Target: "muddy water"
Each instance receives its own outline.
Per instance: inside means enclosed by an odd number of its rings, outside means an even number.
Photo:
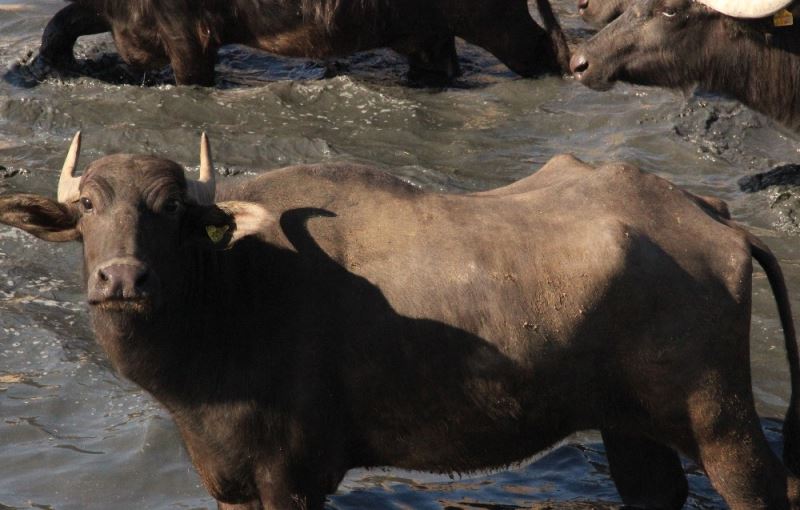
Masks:
[[[390,52],[369,52],[337,63],[347,73],[324,79],[325,66],[309,61],[280,59],[239,48],[227,48],[220,57],[218,86],[214,90],[172,86],[168,72],[142,75],[120,67],[107,37],[82,38],[77,51],[93,77],[36,83],[36,73],[24,67],[48,19],[62,4],[57,0],[16,3],[0,0],[0,67],[6,74],[0,92],[0,191],[54,193],[59,168],[71,135],[80,128],[85,133],[84,160],[115,152],[154,152],[196,169],[198,132],[210,132],[217,160],[228,174],[253,174],[292,163],[348,160],[371,163],[428,189],[459,192],[492,188],[529,174],[555,154],[568,151],[588,161],[628,160],[699,193],[716,195],[728,201],[735,217],[763,237],[780,257],[794,296],[800,288],[800,246],[797,196],[787,187],[750,194],[739,192],[736,182],[741,175],[800,159],[798,138],[733,102],[702,95],[689,96],[623,85],[604,95],[556,78],[520,80],[476,48],[461,47],[464,77],[448,90],[411,89],[403,81],[404,63]],[[83,509],[213,508],[213,503],[201,487],[166,413],[137,387],[118,378],[91,339],[81,288],[79,246],[48,244],[2,226],[0,230],[0,508]],[[597,435],[584,434],[529,465],[457,479],[389,470],[353,471],[329,504],[329,509],[436,509],[537,508],[548,501],[557,507],[599,507],[619,505]],[[780,329],[764,276],[756,274],[752,347],[755,390],[763,417],[780,418],[788,400],[788,377]],[[692,509],[725,507],[696,468],[689,463]],[[573,39],[587,35],[569,0],[555,2]],[[779,423],[763,421],[773,445],[780,447]]]

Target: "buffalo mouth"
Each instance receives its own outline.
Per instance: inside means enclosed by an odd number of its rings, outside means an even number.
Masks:
[[[143,297],[122,298],[90,299],[88,304],[93,308],[102,311],[142,315],[151,313],[155,307],[152,299],[148,297],[142,296]]]
[[[584,52],[580,51],[573,54],[570,63],[570,69],[574,78],[584,85],[595,90],[602,91],[608,90],[612,88],[615,80],[598,68],[600,64],[596,63],[594,58]]]
[[[575,75],[575,79],[585,86],[591,89],[596,91],[603,92],[610,90],[614,87],[616,80],[600,79],[594,79],[590,76],[586,76],[579,73]]]
[[[584,71],[577,71],[573,73],[574,78],[583,85],[593,90],[602,92],[612,89],[618,79],[618,76],[614,76],[608,77],[599,75],[599,73],[593,72],[593,69],[588,69]]]

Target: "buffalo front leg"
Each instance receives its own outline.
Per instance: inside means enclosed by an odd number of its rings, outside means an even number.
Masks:
[[[186,85],[215,86],[214,69],[216,61],[218,46],[210,33],[206,33],[207,38],[201,40],[195,28],[186,17],[173,17],[166,16],[158,18],[163,46],[168,57],[178,85]]]
[[[214,86],[215,82],[214,76],[214,69],[216,58],[216,50],[212,51],[207,49],[194,48],[188,47],[183,47],[176,50],[169,50],[169,56],[171,65],[175,76],[176,84],[181,85],[196,85],[208,87]]]
[[[642,436],[635,436],[608,430],[601,430],[612,478],[625,505],[641,508],[664,510],[677,510],[682,508],[688,495],[688,484],[679,458],[676,452],[669,448]]]
[[[327,494],[333,493],[344,476],[344,471],[340,472],[336,470],[330,471],[310,462],[306,465],[287,466],[282,461],[265,463],[256,469],[255,475],[259,496],[264,510],[323,510]]]
[[[56,14],[47,25],[44,31],[38,58],[45,64],[61,70],[66,70],[76,67],[73,51],[74,44],[80,36],[96,34],[110,31],[111,27],[106,20],[101,17],[93,10],[76,3],[70,3]]]

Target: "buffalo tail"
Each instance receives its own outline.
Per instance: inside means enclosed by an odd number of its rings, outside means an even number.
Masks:
[[[776,258],[766,244],[755,236],[747,232],[748,240],[750,242],[752,255],[765,271],[775,298],[784,334],[785,345],[790,369],[791,391],[790,403],[783,426],[784,444],[784,462],[788,469],[796,476],[800,476],[800,401],[800,360],[795,330],[787,288],[780,266]]]

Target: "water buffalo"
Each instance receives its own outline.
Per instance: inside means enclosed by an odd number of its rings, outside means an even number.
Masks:
[[[143,69],[159,68],[171,63],[177,84],[213,85],[216,53],[223,44],[241,44],[284,56],[323,59],[379,47],[390,47],[409,58],[409,77],[415,80],[446,81],[460,73],[454,37],[460,37],[491,52],[514,72],[527,77],[547,72],[567,72],[570,55],[564,36],[547,0],[536,0],[545,28],[541,28],[530,16],[526,0],[282,0],[70,0],[69,4],[56,14],[44,30],[39,60],[62,70],[74,67],[73,45],[79,36],[111,31],[119,53],[127,63]]]
[[[578,7],[579,13],[584,21],[598,28],[606,25],[622,14],[635,0],[578,0]]]
[[[708,91],[728,95],[796,130],[800,130],[800,40],[795,23],[800,24],[800,2],[790,6],[791,0],[697,0],[642,0],[635,3],[622,15],[589,40],[573,55],[571,66],[574,76],[584,84],[598,90],[608,89],[618,80],[639,84],[686,89],[696,84]]]
[[[776,259],[761,241],[731,221],[723,202],[691,195],[662,179],[621,163],[594,168],[569,156],[557,156],[534,175],[498,189],[463,196],[426,192],[372,168],[344,164],[296,166],[216,185],[206,137],[202,139],[200,180],[187,180],[179,164],[155,156],[111,155],[92,162],[80,177],[75,176],[80,139],[76,136],[62,171],[57,201],[30,193],[0,196],[0,221],[50,241],[81,240],[91,321],[97,339],[118,371],[151,393],[171,412],[203,483],[222,509],[321,509],[350,467],[388,466],[460,474],[521,461],[578,430],[600,429],[607,449],[611,472],[624,502],[633,506],[679,509],[688,493],[677,451],[698,461],[732,509],[800,509],[800,481],[773,455],[759,426],[750,381],[749,354],[752,257],[764,267],[778,303],[791,370],[792,394],[784,428],[786,465],[795,473],[800,466],[800,363],[786,287]]]

